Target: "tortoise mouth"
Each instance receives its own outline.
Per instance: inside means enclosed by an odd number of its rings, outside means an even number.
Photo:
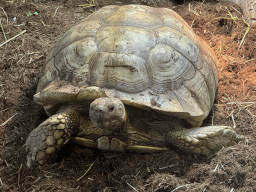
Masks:
[[[102,120],[104,119],[98,119],[95,121],[92,122],[96,125],[96,126],[100,128],[105,129],[112,131],[119,131],[123,123],[124,122],[120,119],[116,119],[112,118],[113,119],[108,119]]]

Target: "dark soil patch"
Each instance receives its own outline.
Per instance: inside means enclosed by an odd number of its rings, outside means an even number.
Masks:
[[[96,7],[80,9],[78,5],[86,3],[81,0],[75,1],[69,0],[61,2],[57,1],[40,3],[29,1],[16,1],[8,2],[0,0],[0,5],[5,11],[8,17],[8,23],[4,12],[0,8],[0,18],[4,32],[0,27],[0,44],[5,42],[4,34],[8,39],[26,30],[24,34],[16,38],[0,48],[0,151],[1,155],[0,168],[0,187],[2,191],[120,191],[150,191],[165,192],[174,190],[179,191],[212,191],[230,191],[251,192],[256,191],[256,133],[255,129],[256,101],[256,30],[251,30],[244,36],[248,26],[242,21],[239,7],[230,3],[214,3],[188,2],[173,7],[188,23],[200,37],[204,39],[213,49],[218,59],[219,79],[219,89],[213,112],[204,124],[227,125],[234,127],[238,133],[245,136],[248,140],[235,146],[223,149],[213,157],[194,156],[175,150],[163,153],[153,154],[127,154],[105,153],[101,151],[89,149],[70,143],[61,150],[56,158],[49,160],[48,164],[32,169],[27,169],[25,163],[26,156],[24,144],[29,133],[43,121],[47,118],[43,108],[35,103],[33,99],[40,71],[50,48],[66,30],[93,11],[110,4],[120,4],[137,3],[171,8],[172,4],[168,0],[158,1],[135,0],[131,1],[101,0],[95,1]],[[230,18],[229,12],[240,19],[235,21]],[[88,169],[88,173],[81,179],[77,181]]]

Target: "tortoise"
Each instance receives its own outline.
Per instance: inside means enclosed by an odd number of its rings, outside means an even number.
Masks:
[[[188,153],[209,155],[214,153],[224,146],[232,146],[244,138],[238,134],[229,126],[212,126],[200,127],[203,121],[208,115],[213,105],[218,83],[218,74],[215,55],[208,45],[192,31],[191,27],[174,11],[166,8],[156,8],[140,5],[131,5],[119,6],[113,5],[104,7],[89,16],[67,31],[58,41],[47,57],[34,99],[36,103],[42,105],[50,117],[31,132],[26,141],[27,159],[27,166],[31,167],[34,162],[44,163],[47,158],[58,151],[69,141],[75,142],[84,146],[104,150],[118,152],[137,152],[146,153],[170,150],[174,146]]]
[[[256,1],[254,0],[216,0],[222,2],[228,1],[226,2],[232,2],[238,5],[241,9],[248,22],[250,23],[251,28],[256,28]]]

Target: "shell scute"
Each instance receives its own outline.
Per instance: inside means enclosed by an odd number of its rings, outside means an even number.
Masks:
[[[155,29],[156,32],[158,37],[157,43],[166,44],[170,46],[185,57],[190,61],[194,64],[197,60],[198,54],[199,52],[198,45],[192,40],[187,36],[181,33],[176,31],[173,29],[169,27],[166,26],[158,29]]]

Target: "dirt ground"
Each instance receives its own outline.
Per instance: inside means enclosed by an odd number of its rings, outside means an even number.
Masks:
[[[173,6],[168,0],[136,0],[130,1],[126,0],[94,0],[95,5],[88,8],[79,5],[89,3],[84,0],[50,1],[42,2],[23,0],[6,1],[0,0],[0,100],[0,191],[99,191],[112,192],[116,191],[163,192],[175,191],[206,192],[256,192],[256,63],[256,30],[249,29],[241,14],[239,7],[232,3],[196,2],[187,2],[183,4]],[[204,125],[228,125],[235,128],[238,133],[245,136],[247,140],[235,146],[224,148],[214,156],[209,157],[189,155],[175,149],[165,153],[149,154],[126,154],[108,153],[83,147],[69,143],[59,152],[57,157],[52,159],[46,165],[29,169],[25,165],[26,154],[24,145],[29,133],[43,121],[47,118],[43,108],[36,104],[33,100],[40,71],[45,60],[48,50],[65,31],[80,20],[105,5],[114,4],[123,5],[121,4],[135,3],[146,4],[157,7],[165,7],[172,8],[181,15],[201,38],[205,39],[214,51],[218,59],[219,80],[218,93],[213,112],[205,121]],[[2,46],[6,39],[10,40],[12,37],[16,37]]]

